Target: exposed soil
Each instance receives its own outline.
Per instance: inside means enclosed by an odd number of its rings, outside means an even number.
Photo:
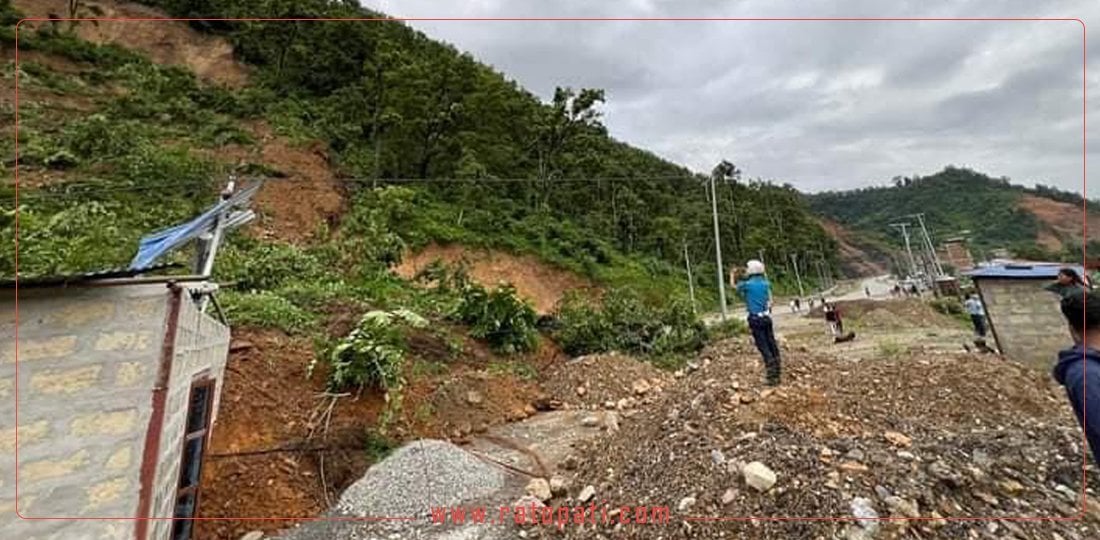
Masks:
[[[286,138],[273,133],[272,129],[265,122],[255,122],[247,127],[257,142],[252,146],[228,145],[213,151],[203,149],[200,154],[229,165],[261,164],[277,172],[281,176],[267,181],[256,197],[256,206],[259,219],[246,230],[261,238],[297,243],[307,242],[324,223],[333,228],[346,206],[345,191],[329,165],[327,152],[323,143],[317,142],[306,145],[296,145]]]
[[[204,464],[200,517],[262,517],[309,518],[322,514],[348,485],[361,477],[371,464],[367,436],[377,431],[384,402],[380,391],[370,389],[337,399],[328,420],[323,414],[332,400],[324,395],[325,370],[322,362],[310,379],[306,375],[315,353],[311,341],[270,330],[235,329],[217,423],[212,434],[211,450]],[[464,442],[476,433],[536,414],[536,405],[546,401],[536,381],[538,369],[549,369],[561,360],[560,352],[548,343],[532,354],[502,360],[482,345],[447,327],[409,333],[405,376],[408,382],[388,439],[395,443],[427,436]],[[200,521],[195,538],[233,540],[252,530],[273,531],[288,528],[300,520],[274,521]],[[332,336],[345,335],[359,318],[355,306],[335,306],[328,313],[327,329]],[[508,368],[522,365],[532,368],[531,374]]]
[[[364,440],[369,426],[374,426],[383,404],[380,396],[372,393],[337,399],[326,434],[321,414],[330,402],[321,395],[324,390],[324,372],[307,379],[308,366],[313,356],[312,344],[306,339],[288,336],[276,331],[242,329],[234,331],[234,349],[229,358],[218,416],[203,472],[200,517],[273,517],[300,518],[316,516],[327,507],[324,485],[328,487],[330,498],[362,475],[370,463]],[[235,539],[252,530],[274,531],[289,525],[286,521],[200,521],[196,527],[196,538]],[[311,451],[292,451],[304,447],[325,449]],[[320,478],[323,457],[325,479]]]
[[[937,311],[928,304],[918,299],[909,299],[888,301],[862,300],[847,300],[833,302],[844,320],[858,320],[862,323],[882,327],[895,327],[899,329],[907,327],[932,328],[957,325],[951,318]],[[807,313],[811,317],[824,319],[823,306],[817,305]]]
[[[1081,206],[1030,195],[1022,195],[1019,200],[1019,207],[1033,214],[1044,225],[1050,229],[1041,228],[1037,238],[1037,243],[1047,249],[1060,249],[1064,246],[1058,236],[1080,239],[1084,234],[1085,220],[1083,210]],[[1087,221],[1089,230],[1100,230],[1100,215],[1088,214]]]
[[[531,302],[538,313],[545,314],[552,312],[559,301],[566,292],[577,289],[594,289],[594,285],[589,281],[571,272],[551,266],[534,256],[513,254],[495,250],[469,248],[459,245],[443,245],[433,244],[418,252],[407,254],[394,270],[401,277],[409,279],[436,260],[453,265],[465,260],[469,266],[470,278],[486,287],[494,287],[503,282],[509,282],[516,288],[518,295]]]
[[[820,223],[827,233],[832,236],[837,243],[840,262],[845,273],[854,277],[865,277],[881,275],[888,273],[886,266],[877,260],[874,254],[857,245],[851,232],[836,222],[826,219],[819,219]]]
[[[100,20],[95,24],[86,21],[76,25],[77,36],[96,43],[113,43],[144,52],[156,63],[185,66],[202,79],[230,87],[241,87],[248,81],[249,71],[244,65],[236,61],[231,44],[224,39],[200,33],[188,27],[186,22],[176,21],[123,20]],[[95,15],[86,9],[76,15],[80,18],[134,19],[165,18],[163,13],[139,4],[101,0],[85,3],[100,7],[103,15]],[[67,0],[13,0],[14,7],[29,17],[47,18],[51,13],[63,18],[69,17]],[[48,22],[28,22],[19,27],[23,31]],[[69,22],[61,22],[63,26],[67,27]]]
[[[602,407],[613,402],[618,409],[618,402],[625,399],[630,404],[652,393],[648,390],[636,392],[634,388],[635,382],[651,389],[653,393],[673,379],[671,374],[656,368],[652,364],[619,354],[606,354],[582,357],[556,365],[544,375],[544,387],[549,396],[564,403],[584,407]]]

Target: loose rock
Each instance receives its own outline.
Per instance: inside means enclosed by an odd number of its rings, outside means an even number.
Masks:
[[[760,462],[751,462],[741,470],[746,483],[760,492],[764,492],[770,489],[776,483],[777,479],[776,474],[764,464]]]
[[[544,502],[550,500],[552,496],[551,486],[547,480],[543,478],[533,478],[527,485],[525,489],[526,494],[533,496]]]

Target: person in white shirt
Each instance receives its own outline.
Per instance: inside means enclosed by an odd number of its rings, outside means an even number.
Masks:
[[[971,294],[965,302],[965,307],[970,316],[977,337],[985,337],[986,333],[985,316],[984,309],[981,302],[975,294]]]

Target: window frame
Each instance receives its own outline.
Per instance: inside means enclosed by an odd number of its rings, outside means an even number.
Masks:
[[[173,524],[170,538],[174,539],[181,521],[193,521],[198,512],[201,495],[201,481],[205,454],[208,448],[214,413],[217,379],[208,372],[204,371],[192,377],[188,392],[187,408],[183,421],[183,436],[180,443],[180,456],[179,469],[173,493]],[[196,439],[202,439],[201,448],[199,452],[197,478],[193,485],[183,486],[187,469],[187,444]],[[193,409],[192,399],[196,391],[206,387],[205,405],[205,416],[200,429],[189,432],[188,430]],[[191,514],[188,518],[177,518],[175,514],[180,498],[191,494],[193,500]],[[193,522],[188,537],[193,535]]]

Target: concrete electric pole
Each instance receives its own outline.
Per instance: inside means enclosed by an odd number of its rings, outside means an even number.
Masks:
[[[912,252],[909,234],[907,227],[909,227],[910,223],[894,223],[889,225],[900,230],[904,238],[906,250],[908,255],[910,272],[910,278],[917,274],[917,266]]]

